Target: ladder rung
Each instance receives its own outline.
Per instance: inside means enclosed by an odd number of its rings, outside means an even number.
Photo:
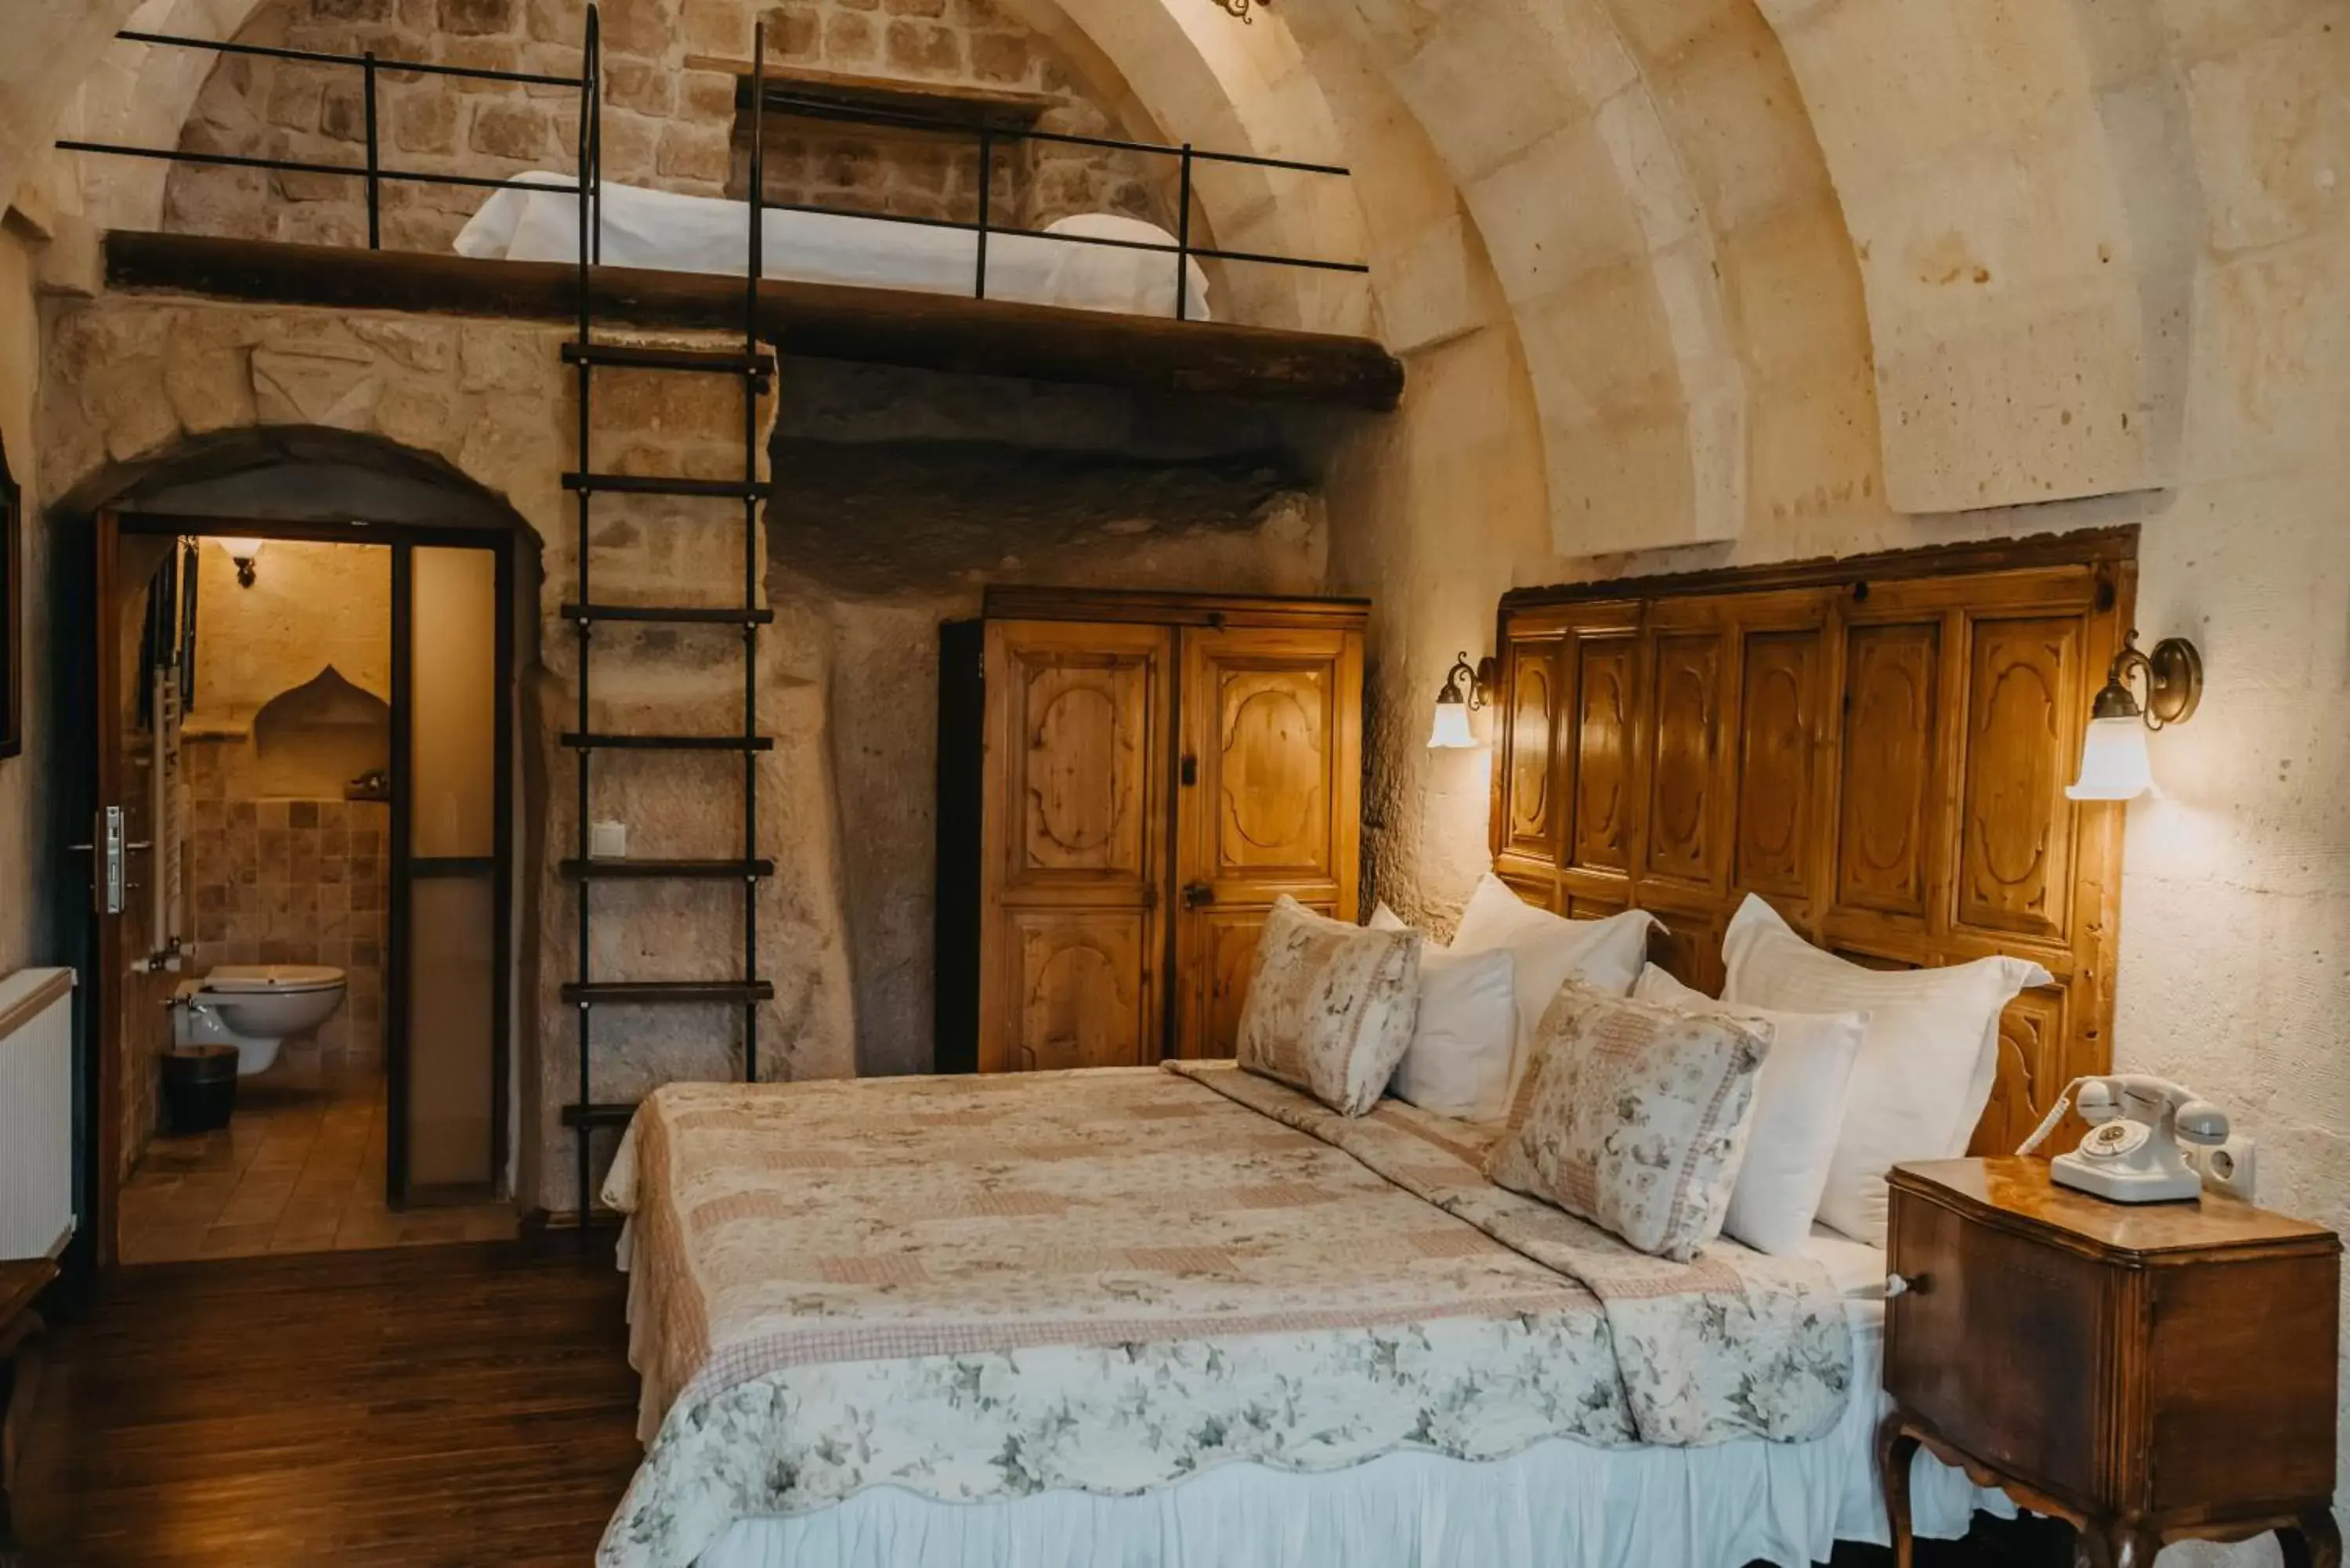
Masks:
[[[733,480],[712,480],[598,472],[566,472],[561,478],[565,490],[643,494],[765,500],[774,488],[767,483]]]
[[[756,625],[773,624],[774,611],[766,607],[746,608],[722,607],[648,606],[567,602],[561,606],[560,618],[566,621],[616,621],[679,624]]]
[[[564,732],[560,744],[574,750],[647,750],[764,752],[774,749],[771,736],[669,734],[659,735]]]
[[[710,879],[716,880],[771,877],[775,872],[772,859],[600,858],[565,858],[561,863],[561,874],[567,878],[594,880]]]
[[[567,1104],[561,1107],[561,1119],[565,1126],[574,1127],[624,1127],[633,1118],[637,1106],[628,1103],[597,1103],[588,1105]]]
[[[632,369],[736,374],[764,379],[774,374],[774,357],[764,352],[754,354],[738,350],[705,350],[649,346],[567,342],[562,346],[562,358],[567,363]]]
[[[772,1001],[774,993],[772,982],[764,981],[654,981],[568,982],[561,987],[562,1000],[567,1003],[643,1005],[714,1003],[738,1003]]]

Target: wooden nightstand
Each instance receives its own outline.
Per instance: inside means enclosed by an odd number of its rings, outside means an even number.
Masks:
[[[1889,1267],[1908,1287],[1888,1303],[1884,1382],[1896,1405],[1878,1429],[1878,1463],[1900,1568],[1910,1564],[1909,1463],[1919,1446],[2034,1511],[2070,1520],[2081,1532],[2075,1562],[2095,1568],[2147,1568],[2162,1543],[2181,1539],[2240,1540],[2274,1530],[2288,1564],[2336,1568],[2342,1553],[2334,1515],[2340,1245],[2333,1232],[2211,1194],[2194,1203],[2122,1206],[2053,1184],[2044,1161],[2014,1158],[1908,1164],[1892,1171]]]

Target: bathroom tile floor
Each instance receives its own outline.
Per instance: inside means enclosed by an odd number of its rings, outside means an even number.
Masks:
[[[518,1231],[517,1213],[504,1201],[390,1210],[385,1201],[386,1104],[382,1074],[372,1064],[292,1073],[282,1067],[240,1083],[236,1110],[228,1127],[212,1134],[156,1137],[120,1194],[120,1257],[128,1264],[277,1253],[338,1251],[510,1239]]]

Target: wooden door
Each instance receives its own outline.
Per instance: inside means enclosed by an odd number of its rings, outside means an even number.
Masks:
[[[1179,1054],[1231,1056],[1261,927],[1275,898],[1287,893],[1310,909],[1347,920],[1357,918],[1362,678],[1360,634],[1351,630],[1222,627],[1183,631],[1180,755],[1177,788],[1175,937]]]
[[[171,535],[124,534],[113,514],[100,513],[94,527],[96,612],[91,618],[95,682],[95,806],[87,844],[75,857],[90,877],[98,1041],[98,1152],[95,1225],[99,1262],[110,1265],[117,1254],[120,1189],[157,1127],[161,1054],[171,1043],[171,1018],[165,1005],[177,977],[154,961],[165,945],[157,886],[156,778],[163,736],[151,706],[156,660],[167,653],[150,616],[163,615],[176,626],[176,607],[158,603],[179,546]]]
[[[1172,634],[1163,626],[1003,620],[986,626],[979,1069],[983,1072],[1149,1064],[1162,1055],[1164,918]]]

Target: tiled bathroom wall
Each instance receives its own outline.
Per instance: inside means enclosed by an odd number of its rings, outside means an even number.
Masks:
[[[344,968],[349,979],[345,1005],[319,1029],[314,1063],[303,1061],[308,1047],[288,1044],[291,1070],[380,1064],[383,1052],[383,974],[388,896],[388,805],[375,800],[255,798],[240,787],[249,771],[239,764],[245,743],[239,738],[189,738],[184,745],[189,833],[189,881],[199,971],[217,963],[321,963]]]

